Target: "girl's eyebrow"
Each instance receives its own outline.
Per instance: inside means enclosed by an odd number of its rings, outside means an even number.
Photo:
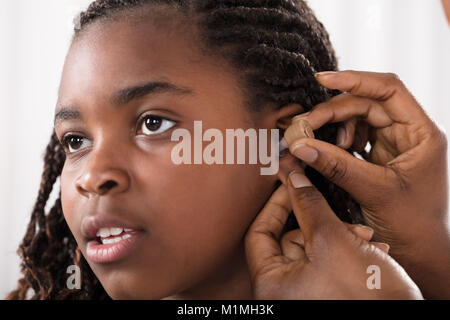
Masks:
[[[155,82],[151,82],[141,85],[139,85],[119,90],[114,96],[113,101],[115,104],[120,105],[126,104],[135,99],[137,99],[150,94],[156,94],[167,93],[175,95],[191,95],[195,92],[190,88],[185,87],[181,88],[172,83],[163,81],[157,81]]]
[[[134,86],[118,90],[112,97],[112,102],[117,106],[119,106],[127,104],[133,100],[152,94],[159,94],[168,93],[174,95],[194,95],[194,90],[187,87],[179,87],[172,83],[164,81],[155,81],[140,85]],[[60,106],[59,110],[56,113],[54,119],[54,125],[63,120],[69,120],[82,119],[81,114],[75,106],[68,107]]]
[[[55,127],[58,122],[64,121],[62,120],[67,120],[82,119],[81,114],[76,108],[68,107],[61,107],[57,113],[55,114],[54,121],[54,125]]]

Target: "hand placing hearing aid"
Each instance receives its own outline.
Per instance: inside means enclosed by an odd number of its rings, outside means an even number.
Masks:
[[[284,137],[280,142],[280,157],[283,157],[286,153],[286,149],[288,149],[289,145],[296,140],[303,138],[315,138],[312,127],[307,120],[303,119],[300,114],[300,116],[293,117],[291,125],[287,128],[285,132]]]

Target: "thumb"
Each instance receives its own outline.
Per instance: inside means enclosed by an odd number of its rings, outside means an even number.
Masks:
[[[328,236],[330,231],[345,227],[329,206],[326,200],[320,192],[310,181],[306,176],[295,170],[289,173],[287,186],[289,198],[291,202],[292,208],[305,239],[305,245],[308,245],[316,235]]]
[[[398,180],[396,174],[391,170],[386,167],[376,165],[367,161],[359,159],[342,149],[332,144],[320,140],[308,138],[302,138],[291,143],[289,147],[291,154],[298,158],[317,171],[326,178],[345,190],[356,200],[361,203],[366,203],[370,200],[370,196],[376,193],[386,189],[387,186],[394,186]]]

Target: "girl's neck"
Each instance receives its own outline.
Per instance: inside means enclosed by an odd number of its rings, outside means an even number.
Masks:
[[[221,269],[216,271],[212,276],[204,280],[197,285],[183,292],[167,297],[161,300],[237,300],[253,300],[252,293],[251,282],[245,255],[245,250],[242,246],[234,256],[223,265]]]

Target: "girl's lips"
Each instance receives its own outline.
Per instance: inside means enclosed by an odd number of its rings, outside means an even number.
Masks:
[[[98,263],[108,263],[116,261],[124,258],[128,256],[132,251],[136,249],[140,241],[142,241],[143,231],[133,230],[133,231],[126,233],[130,236],[128,238],[120,240],[119,242],[107,244],[103,244],[97,239],[89,241],[87,244],[87,248],[86,252],[87,258],[93,262]]]

